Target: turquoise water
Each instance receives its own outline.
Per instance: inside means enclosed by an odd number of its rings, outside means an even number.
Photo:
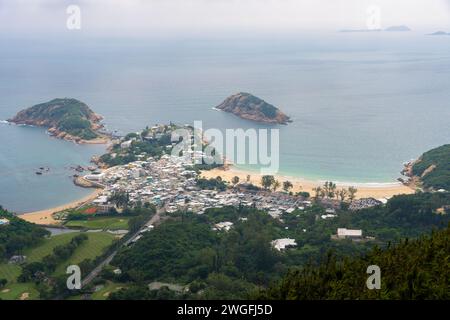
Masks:
[[[212,109],[230,95],[240,91],[249,92],[277,106],[293,118],[294,123],[280,127],[280,174],[321,180],[328,179],[344,182],[392,182],[397,178],[404,162],[433,147],[450,142],[450,40],[444,37],[427,37],[420,34],[335,34],[301,35],[297,38],[216,40],[182,39],[167,40],[143,39],[121,40],[113,39],[89,39],[77,36],[57,40],[27,39],[0,39],[0,119],[11,117],[20,109],[57,97],[74,97],[85,102],[104,117],[107,127],[124,133],[141,129],[147,125],[172,121],[192,124],[194,120],[203,120],[205,128],[263,128],[267,126],[252,123]],[[73,186],[64,167],[70,164],[86,164],[92,154],[101,153],[98,146],[80,146],[48,138],[42,130],[0,124],[1,165],[0,202],[6,207],[20,212],[48,207],[75,199],[87,191]],[[34,168],[49,162],[56,170],[48,176],[34,177]]]

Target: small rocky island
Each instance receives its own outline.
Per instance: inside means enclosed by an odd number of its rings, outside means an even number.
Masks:
[[[240,92],[229,97],[216,108],[217,109],[234,114],[244,119],[265,123],[276,124],[285,124],[292,122],[288,116],[283,113],[277,108],[261,99],[250,94]]]
[[[55,137],[79,143],[106,143],[108,139],[105,135],[98,132],[104,126],[100,123],[102,117],[96,114],[84,103],[78,100],[69,98],[55,99],[48,102],[35,105],[21,111],[13,118],[8,120],[8,122],[18,124],[39,126],[48,128],[48,132]]]
[[[405,25],[398,25],[396,26],[391,26],[385,29],[385,31],[392,32],[408,32],[412,30],[407,26]]]

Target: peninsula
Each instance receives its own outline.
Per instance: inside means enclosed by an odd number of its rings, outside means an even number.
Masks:
[[[416,160],[405,164],[405,169],[401,172],[410,179],[409,183],[422,188],[426,191],[436,191],[445,192],[450,189],[450,144],[447,144],[428,151],[423,154]]]
[[[69,98],[64,98],[60,99],[56,99],[30,107],[21,111],[13,118],[7,121],[17,124],[31,125],[48,128],[48,132],[55,137],[78,143],[107,143],[107,137],[98,131],[104,126],[100,123],[102,117],[96,114],[84,103],[78,100]]]
[[[265,123],[276,124],[285,124],[292,122],[289,117],[282,112],[277,108],[261,99],[248,93],[244,93],[240,92],[229,97],[216,108],[217,109],[234,114],[244,119]]]

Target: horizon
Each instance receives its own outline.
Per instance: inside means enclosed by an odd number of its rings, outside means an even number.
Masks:
[[[340,1],[326,0],[315,1],[305,0],[265,1],[241,0],[229,1],[219,0],[211,1],[199,0],[141,1],[137,0],[124,2],[116,0],[110,1],[101,0],[94,3],[86,1],[70,1],[38,0],[31,4],[25,1],[1,0],[0,5],[0,33],[10,36],[35,36],[63,34],[68,31],[66,27],[67,8],[73,5],[79,7],[81,15],[81,29],[77,31],[84,35],[103,37],[117,37],[124,36],[141,37],[147,35],[162,37],[197,36],[205,36],[210,37],[228,35],[233,36],[275,34],[295,34],[305,32],[330,32],[349,29],[366,29],[372,14],[378,14],[377,23],[382,30],[392,26],[405,25],[417,32],[444,31],[450,32],[450,0],[435,0],[431,1],[419,0],[410,1],[404,0],[393,1],[383,0],[371,1],[363,0]]]

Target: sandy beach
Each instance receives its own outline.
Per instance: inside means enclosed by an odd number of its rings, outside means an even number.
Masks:
[[[402,194],[411,194],[415,192],[415,190],[398,182],[394,182],[392,183],[387,183],[371,184],[367,183],[343,184],[337,183],[337,188],[346,188],[350,186],[355,186],[358,190],[355,198],[361,198],[372,197],[378,199],[385,198],[389,198],[395,195]],[[218,168],[211,170],[202,172],[202,177],[207,178],[215,178],[218,176],[229,183],[234,176],[238,176],[241,182],[246,181],[248,175],[250,175],[250,182],[255,185],[261,186],[261,176],[259,173],[243,171],[229,164],[227,169]],[[293,183],[292,192],[306,191],[313,195],[314,195],[313,188],[323,185],[323,183],[316,181],[311,181],[301,178],[278,175],[274,177],[280,182],[282,186],[282,182],[287,180]]]
[[[57,224],[60,222],[52,218],[52,214],[61,211],[69,209],[78,207],[86,203],[94,200],[103,190],[101,189],[95,189],[92,193],[87,196],[67,204],[52,208],[34,212],[27,213],[17,216],[31,223],[48,225]]]

